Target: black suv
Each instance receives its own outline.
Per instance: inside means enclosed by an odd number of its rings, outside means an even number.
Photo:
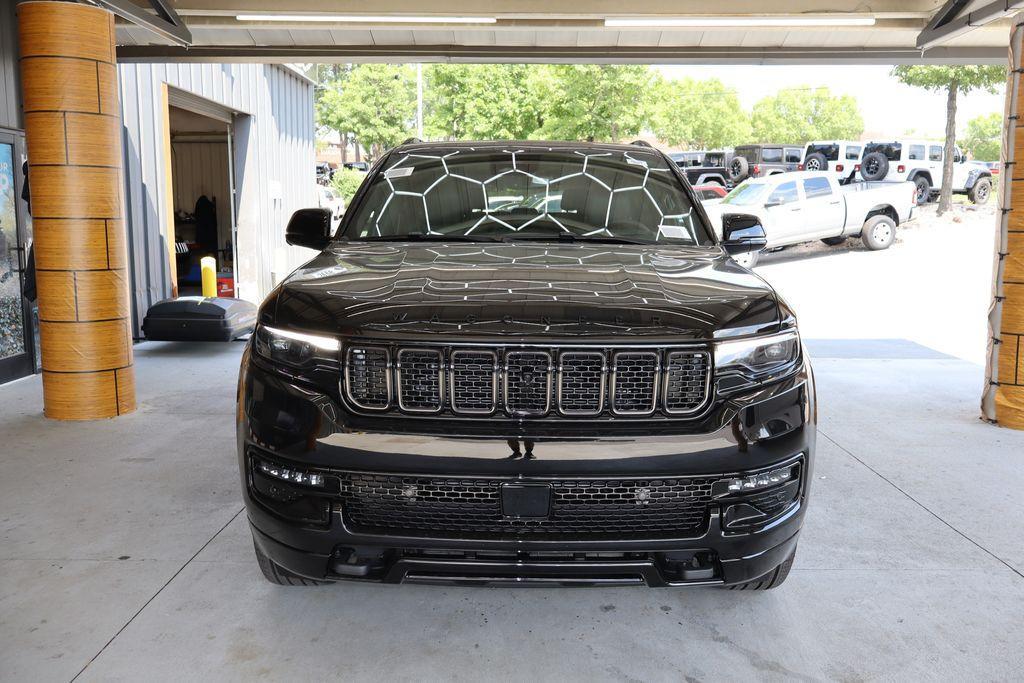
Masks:
[[[317,208],[298,211],[287,227],[287,241],[321,251],[268,295],[240,369],[237,442],[244,496],[260,566],[269,581],[304,585],[343,579],[381,582],[708,585],[764,589],[779,585],[790,571],[806,507],[816,429],[813,379],[792,312],[767,283],[731,260],[730,255],[764,247],[764,230],[751,216],[725,216],[721,243],[676,165],[658,150],[626,145],[508,142],[407,144],[388,152],[371,170],[333,236],[329,214]]]
[[[748,178],[756,178],[798,170],[803,160],[803,146],[772,144],[756,144],[736,147],[729,165],[729,172],[731,181],[737,184]]]

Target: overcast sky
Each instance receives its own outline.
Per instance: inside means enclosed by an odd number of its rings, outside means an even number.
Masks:
[[[730,89],[734,90],[745,108],[749,110],[757,100],[784,87],[826,86],[835,94],[849,94],[857,100],[865,125],[865,134],[869,136],[914,134],[924,137],[942,137],[945,125],[945,94],[935,94],[901,84],[889,75],[891,67],[885,66],[696,66],[683,65],[656,67],[668,78],[690,77],[695,79],[718,78]],[[976,91],[958,99],[958,131],[962,132],[968,120],[979,115],[1003,111],[1003,87],[996,95]]]

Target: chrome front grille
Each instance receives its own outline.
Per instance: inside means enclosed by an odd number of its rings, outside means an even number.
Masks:
[[[561,416],[567,418],[611,416],[630,417],[670,416],[675,417],[697,414],[709,404],[712,366],[710,353],[704,348],[553,348],[457,346],[453,348],[379,344],[346,346],[343,388],[347,400],[357,412],[394,412],[440,416],[485,417],[499,413],[515,417]]]

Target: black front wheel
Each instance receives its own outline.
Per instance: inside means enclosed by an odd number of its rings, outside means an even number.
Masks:
[[[768,573],[752,581],[725,587],[731,590],[757,590],[761,591],[773,589],[784,583],[789,574],[796,556],[796,548],[788,558]]]
[[[991,180],[987,178],[982,178],[977,180],[973,186],[968,192],[968,197],[971,202],[975,204],[981,205],[986,203],[991,195],[991,188],[992,190]]]

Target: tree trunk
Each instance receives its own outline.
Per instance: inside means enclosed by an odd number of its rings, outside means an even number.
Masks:
[[[952,80],[948,88],[946,114],[946,136],[944,148],[940,196],[937,214],[941,216],[945,212],[951,210],[952,198],[952,182],[956,129],[955,130],[956,120],[958,81]]]
[[[345,133],[339,130],[340,150],[340,164],[343,169],[347,161],[348,139],[348,133]]]

